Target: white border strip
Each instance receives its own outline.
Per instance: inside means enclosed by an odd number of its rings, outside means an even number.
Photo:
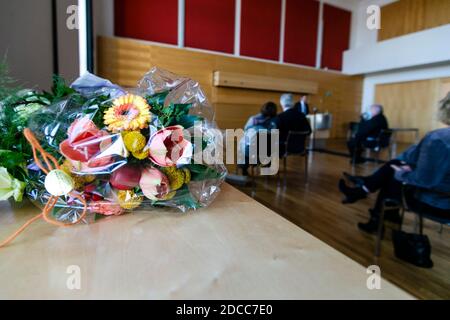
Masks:
[[[185,0],[178,0],[178,42],[177,40],[178,47],[183,48],[185,44]]]
[[[87,8],[85,0],[78,0],[78,33],[79,55],[79,72],[80,76],[87,72],[87,25],[86,8]]]
[[[240,54],[240,47],[241,27],[241,12],[242,4],[241,0],[236,0],[235,3],[235,18],[234,47],[234,55],[239,56]]]
[[[281,15],[280,32],[279,51],[279,62],[282,63],[284,62],[284,53],[285,35],[286,15],[286,1],[288,0],[282,0],[281,3]]]

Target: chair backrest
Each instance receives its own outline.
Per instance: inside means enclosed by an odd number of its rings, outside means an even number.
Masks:
[[[289,131],[288,134],[285,145],[285,153],[288,154],[300,154],[304,152],[305,150],[305,145],[306,139],[311,133],[307,131]]]
[[[378,147],[381,148],[385,148],[389,146],[390,144],[393,132],[392,130],[388,129],[383,129],[380,133],[377,140],[378,140]]]
[[[422,190],[436,193],[446,197],[450,198],[450,192],[445,192],[434,190],[427,189],[423,188],[419,188],[415,186],[409,185],[404,183],[402,189],[402,200],[404,208],[408,211],[418,214],[422,217],[444,225],[450,225],[450,210],[448,210],[448,217],[438,216],[434,215],[433,212],[418,211],[413,205],[411,207],[406,195],[407,193],[416,190]]]
[[[351,122],[350,121],[348,130],[349,132],[349,137],[354,137],[356,134],[359,128],[359,122]]]

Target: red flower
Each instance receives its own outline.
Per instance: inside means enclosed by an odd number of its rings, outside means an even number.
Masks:
[[[88,116],[82,118],[76,119],[68,129],[68,139],[64,140],[60,145],[60,151],[67,159],[87,164],[88,167],[93,167],[106,166],[112,162],[112,158],[110,155],[103,157],[96,156],[100,153],[102,145],[103,146],[111,144],[111,139],[106,131],[99,130],[94,123],[90,120]],[[82,165],[79,167],[86,167],[86,166]]]

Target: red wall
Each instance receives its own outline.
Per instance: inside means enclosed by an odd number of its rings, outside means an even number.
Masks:
[[[241,15],[241,29],[240,52],[241,55],[254,57],[273,60],[279,60],[279,54],[280,29],[281,11],[281,0],[242,0]]]
[[[178,0],[115,0],[115,34],[118,36],[134,38],[177,45]],[[185,46],[232,54],[234,50],[235,8],[235,0],[185,0]],[[240,55],[245,56],[273,60],[279,60],[280,27],[281,17],[281,0],[242,0],[241,18]],[[286,18],[284,48],[284,62],[310,66],[315,66],[317,41],[319,6],[319,0],[286,0]],[[349,46],[351,21],[351,12],[330,5],[324,4],[324,26],[321,67],[337,70],[341,70],[343,51],[347,50]]]
[[[221,0],[217,1],[205,0],[187,0],[185,3],[185,46],[190,47],[222,52],[229,53],[233,53],[234,49],[235,6],[235,0]]]
[[[316,66],[316,58],[317,40],[319,13],[319,2],[315,0],[287,0],[286,5],[285,45],[284,52],[284,61],[290,63],[312,66]]]
[[[178,8],[178,0],[151,1],[147,0],[115,0],[115,34],[118,36],[134,38],[171,44],[177,44]]]
[[[322,68],[328,67],[326,68],[337,70],[342,70],[342,66],[343,52],[349,48],[351,21],[351,12],[325,4],[324,7],[324,14],[323,18],[324,22],[322,56]]]

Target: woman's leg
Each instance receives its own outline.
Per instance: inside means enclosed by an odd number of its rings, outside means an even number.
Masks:
[[[391,182],[394,176],[395,170],[390,165],[400,165],[402,164],[400,160],[391,160],[383,165],[372,174],[372,175],[362,178],[364,182],[364,186],[371,194],[379,190]]]
[[[346,185],[345,181],[342,178],[339,182],[339,188],[342,193],[346,196],[344,203],[353,203],[357,201],[366,197],[368,193],[372,193],[376,192],[386,186],[389,185],[394,178],[395,171],[391,167],[391,165],[399,165],[402,163],[398,160],[391,160],[382,166],[371,175],[366,177],[361,177],[363,184],[355,188],[350,187]]]
[[[402,183],[396,180],[392,173],[390,179],[387,179],[387,176],[382,178],[385,178],[384,183],[379,190],[375,204],[374,208],[370,210],[371,214],[369,221],[366,223],[357,223],[360,230],[370,233],[376,233],[378,229],[380,214],[386,199],[391,199],[400,203],[401,199],[402,187]],[[393,219],[393,217],[390,218]]]

